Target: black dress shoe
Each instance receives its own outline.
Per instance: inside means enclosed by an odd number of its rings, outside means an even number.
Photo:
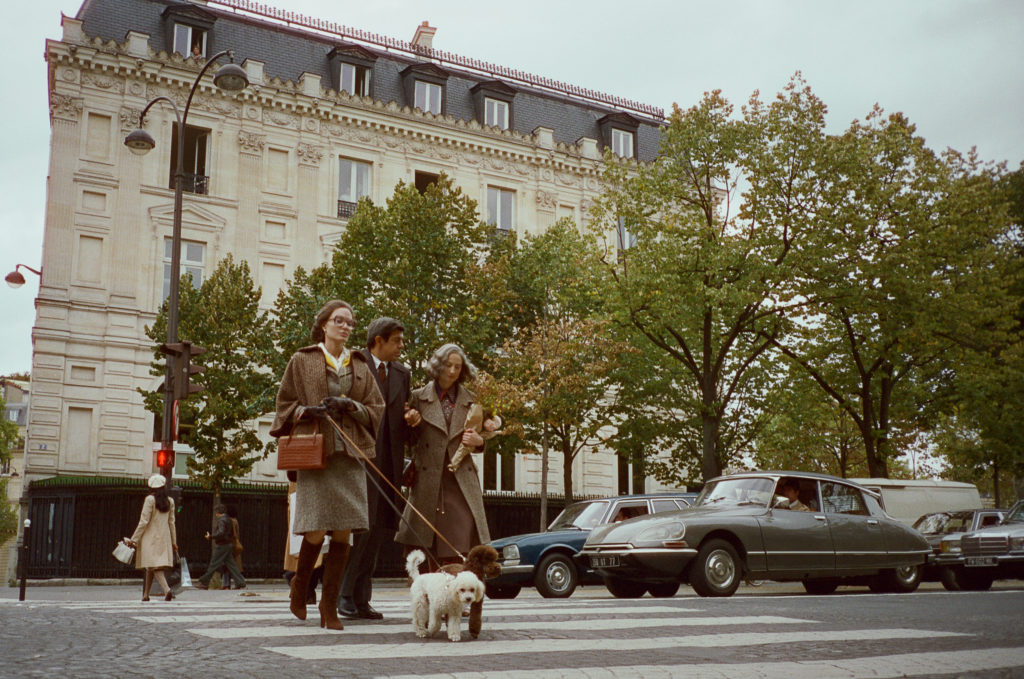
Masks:
[[[357,619],[360,617],[356,605],[349,599],[341,597],[339,602],[338,611],[341,616],[350,619]]]
[[[373,620],[381,620],[384,616],[379,612],[374,609],[368,604],[356,606],[356,610],[359,618]]]

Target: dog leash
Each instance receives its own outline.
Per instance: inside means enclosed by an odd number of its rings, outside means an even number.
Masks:
[[[466,558],[443,535],[401,492],[381,471],[365,453],[359,448],[330,415],[325,413],[325,417],[334,428],[358,454],[357,459],[363,467],[364,472],[377,489],[381,496],[415,535],[415,530],[404,515],[386,494],[373,476],[366,468],[368,464],[384,482],[400,497],[405,501],[407,506],[432,530],[437,537],[465,562]],[[426,547],[422,547],[432,559],[440,565],[440,560]]]

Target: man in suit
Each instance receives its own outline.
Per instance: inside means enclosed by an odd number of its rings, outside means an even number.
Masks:
[[[385,411],[376,436],[376,458],[373,462],[395,487],[400,486],[404,464],[404,451],[408,435],[407,420],[418,418],[418,413],[405,410],[410,395],[410,370],[398,360],[404,347],[404,328],[396,319],[381,316],[370,323],[367,334],[367,348],[361,350],[378,382],[385,404]],[[338,603],[339,613],[345,618],[378,620],[384,616],[371,607],[372,579],[380,550],[385,541],[393,536],[398,526],[399,519],[391,505],[383,498],[374,483],[367,479],[369,530],[356,536],[343,578]],[[378,476],[376,481],[393,504],[401,509],[396,493]],[[368,465],[369,474],[377,475]]]

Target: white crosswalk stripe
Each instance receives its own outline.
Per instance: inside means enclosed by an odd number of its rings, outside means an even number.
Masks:
[[[937,629],[900,627],[856,629],[834,628],[814,619],[779,615],[726,615],[720,606],[712,613],[698,600],[652,602],[600,599],[560,600],[487,600],[484,627],[479,639],[470,639],[463,624],[463,643],[450,643],[443,631],[431,640],[414,637],[407,600],[391,599],[373,603],[385,616],[385,621],[344,621],[344,632],[321,630],[316,606],[310,606],[307,621],[297,621],[287,609],[287,600],[241,599],[211,604],[207,601],[66,603],[62,606],[124,617],[149,625],[178,625],[197,638],[248,643],[253,652],[269,653],[307,663],[363,663],[361,673],[396,679],[514,679],[524,675],[524,669],[504,670],[508,667],[528,667],[531,679],[553,679],[566,676],[606,679],[640,676],[651,679],[685,676],[689,679],[764,679],[886,677],[998,671],[1024,667],[1024,646],[980,650],[971,635]],[[770,651],[787,660],[713,663],[703,649],[734,649],[764,647],[786,648],[790,644],[802,649],[792,660],[784,650]],[[695,662],[679,663],[679,656],[656,656],[673,660],[667,664],[636,665],[637,653],[679,653],[693,654]],[[470,662],[438,674],[441,659]],[[459,671],[459,667],[479,667],[482,661],[494,667],[486,671]],[[936,650],[915,653],[910,645],[915,642]],[[852,657],[841,657],[849,644],[860,644]],[[407,673],[422,665],[422,673]]]

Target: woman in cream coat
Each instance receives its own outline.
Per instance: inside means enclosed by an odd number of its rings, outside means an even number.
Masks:
[[[174,516],[174,502],[168,495],[166,489],[166,478],[160,474],[153,474],[146,483],[154,491],[146,497],[138,524],[130,540],[130,545],[136,548],[136,568],[145,570],[142,601],[149,601],[150,589],[154,578],[162,586],[165,601],[171,601],[174,597],[165,576],[164,571],[173,567],[174,555],[177,550]]]

